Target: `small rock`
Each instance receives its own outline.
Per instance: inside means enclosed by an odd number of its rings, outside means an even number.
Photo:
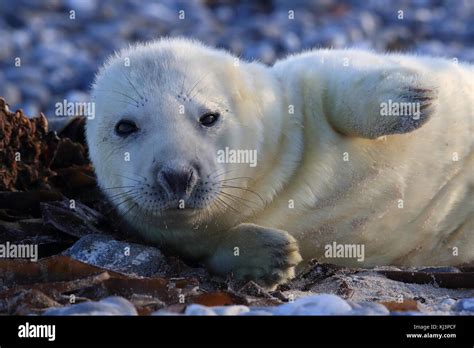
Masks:
[[[436,305],[436,308],[440,311],[445,312],[449,312],[456,309],[453,309],[456,304],[457,301],[455,299],[451,298],[445,298]]]
[[[239,293],[240,293],[256,297],[273,298],[266,290],[256,283],[252,281],[250,281],[244,285],[239,291]]]
[[[97,8],[98,2],[94,0],[67,0],[66,4],[67,4],[68,9],[78,11],[77,16],[80,18],[89,17],[91,16],[96,12]]]
[[[250,311],[249,307],[242,305],[233,305],[231,306],[220,306],[214,307],[212,308],[215,314],[220,315],[241,315],[249,312]]]
[[[120,297],[108,297],[98,302],[92,301],[88,302],[84,302],[77,304],[60,308],[52,308],[45,311],[43,315],[118,315],[123,315],[128,316],[133,315],[137,315],[137,312],[133,304],[124,298]]]
[[[89,94],[86,93],[78,90],[73,90],[67,93],[65,98],[67,101],[68,102],[76,103],[77,102],[81,103],[82,102],[88,102],[90,101],[90,97]]]
[[[463,311],[474,312],[474,298],[465,298],[458,301],[455,306],[455,310],[459,311]]]
[[[177,313],[165,310],[166,309],[161,309],[159,310],[154,312],[149,315],[154,316],[177,316],[181,314]]]
[[[85,235],[71,247],[64,254],[82,262],[120,273],[131,274],[148,277],[155,274],[160,271],[165,262],[163,254],[156,248],[133,243],[129,243],[115,240],[111,237],[103,235]]]
[[[12,41],[12,43],[17,51],[28,49],[29,45],[31,45],[32,38],[30,34],[27,30],[21,29],[19,30],[15,30],[11,33],[10,37]]]
[[[289,32],[284,35],[283,40],[283,44],[286,50],[290,52],[295,52],[299,50],[301,46],[301,42],[299,38],[296,34],[292,32]]]
[[[248,312],[241,313],[241,315],[246,316],[270,316],[274,314],[270,311],[262,310],[263,309],[258,309],[256,310],[252,309]]]
[[[210,308],[212,307],[207,307],[202,305],[196,304],[192,304],[188,306],[187,305],[185,312],[186,315],[202,315],[200,316],[211,315],[213,316],[217,314]]]
[[[15,61],[13,56],[14,54],[14,43],[10,41],[6,40],[2,40],[0,52],[0,59],[1,63],[9,61],[10,64],[13,65]],[[0,27],[0,37],[5,38],[9,36],[10,32],[7,30],[2,30]]]
[[[163,308],[167,305],[162,301],[155,297],[149,295],[143,294],[133,294],[130,298],[130,300],[137,309],[138,311],[147,313],[148,315],[150,312],[154,312]]]
[[[22,99],[20,91],[17,86],[14,85],[16,84],[8,83],[4,83],[2,87],[3,87],[2,95],[9,104],[13,106],[18,105]]]
[[[141,11],[144,18],[147,18],[155,20],[171,26],[175,22],[178,17],[177,13],[163,4],[151,2],[145,2],[141,7]]]
[[[390,311],[383,305],[378,303],[370,302],[361,302],[359,303],[350,303],[352,310],[351,315],[389,315]]]
[[[350,314],[352,308],[347,302],[338,296],[330,294],[322,294],[318,295],[301,298],[297,300],[293,303],[289,303],[276,307],[272,314],[283,315],[345,315]]]
[[[374,33],[377,28],[377,22],[375,18],[370,12],[365,11],[360,14],[359,20],[360,18],[360,23],[363,30],[367,35],[370,35]]]
[[[404,311],[402,312],[398,311],[397,311],[389,313],[393,316],[424,316],[427,314],[419,311]]]
[[[232,18],[234,14],[234,11],[233,11],[231,6],[221,6],[216,9],[216,17],[222,22],[229,22]]]

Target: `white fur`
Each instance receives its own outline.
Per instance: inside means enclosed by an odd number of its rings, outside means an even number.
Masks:
[[[87,137],[91,157],[100,185],[105,188],[141,185],[141,194],[118,206],[127,221],[149,239],[169,247],[186,256],[206,260],[212,269],[220,273],[257,266],[270,247],[246,231],[250,230],[276,237],[266,237],[273,251],[293,244],[290,234],[297,240],[304,259],[316,258],[324,261],[324,247],[332,242],[365,245],[365,265],[453,265],[474,261],[473,140],[474,71],[472,66],[441,59],[403,55],[383,55],[357,50],[316,50],[289,57],[271,67],[240,61],[226,52],[206,47],[199,43],[182,39],[172,39],[131,47],[111,58],[99,73],[93,91],[97,117],[87,123]],[[247,189],[224,189],[245,200],[234,201],[217,193],[202,198],[200,207],[196,198],[188,200],[196,209],[181,213],[160,210],[157,204],[147,202],[143,193],[153,193],[148,184],[154,181],[156,165],[176,161],[195,161],[202,161],[210,177],[223,172],[219,179],[251,177],[228,182]],[[420,127],[407,133],[378,137],[385,128],[397,129],[396,119],[382,119],[376,114],[383,100],[400,98],[413,88],[434,91],[430,118]],[[258,165],[254,168],[244,164],[215,164],[216,150],[226,148],[257,149]],[[130,140],[119,139],[113,132],[115,123],[124,115],[140,122],[142,134]],[[217,109],[222,113],[221,125],[202,131],[196,120],[204,111]],[[235,246],[249,251],[245,260],[231,257]],[[300,260],[291,246],[285,256],[290,265]],[[183,87],[193,95],[192,101],[184,101],[176,97]],[[216,207],[216,197],[226,200],[236,211],[224,206]],[[140,99],[139,95],[145,96],[143,105],[133,106],[130,97]],[[328,259],[344,264],[358,263],[355,259]],[[104,191],[110,196],[128,190],[117,188]],[[125,151],[131,154],[130,163],[123,160]],[[141,206],[133,213],[132,201]],[[293,276],[292,267],[282,278]],[[185,106],[185,114],[179,114],[180,105]],[[259,278],[256,272],[250,272],[251,277]],[[250,257],[254,264],[248,267]]]

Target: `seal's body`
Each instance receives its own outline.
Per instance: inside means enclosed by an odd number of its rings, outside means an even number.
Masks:
[[[454,265],[474,262],[473,129],[474,70],[471,66],[439,59],[396,55],[382,55],[356,50],[319,50],[289,57],[271,67],[240,61],[227,53],[186,40],[174,39],[129,48],[111,59],[99,73],[93,91],[98,116],[87,123],[87,140],[99,183],[131,226],[148,239],[190,258],[201,260],[219,274],[233,272],[237,278],[254,279],[270,287],[294,276],[294,266],[303,258],[344,264],[375,265]]]

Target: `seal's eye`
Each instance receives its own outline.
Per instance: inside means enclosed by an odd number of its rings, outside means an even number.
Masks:
[[[128,120],[121,120],[116,124],[115,128],[115,132],[120,136],[127,136],[137,131],[139,129],[138,128],[135,122]]]
[[[216,123],[220,116],[221,115],[217,112],[208,112],[200,117],[199,121],[201,124],[202,125],[208,127],[212,127]]]

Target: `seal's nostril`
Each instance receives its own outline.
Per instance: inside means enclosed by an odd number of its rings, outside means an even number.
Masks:
[[[174,194],[178,196],[183,196],[189,194],[195,186],[197,180],[195,171],[192,167],[190,168],[173,169],[169,168],[164,169],[160,172],[163,184],[169,192]]]

